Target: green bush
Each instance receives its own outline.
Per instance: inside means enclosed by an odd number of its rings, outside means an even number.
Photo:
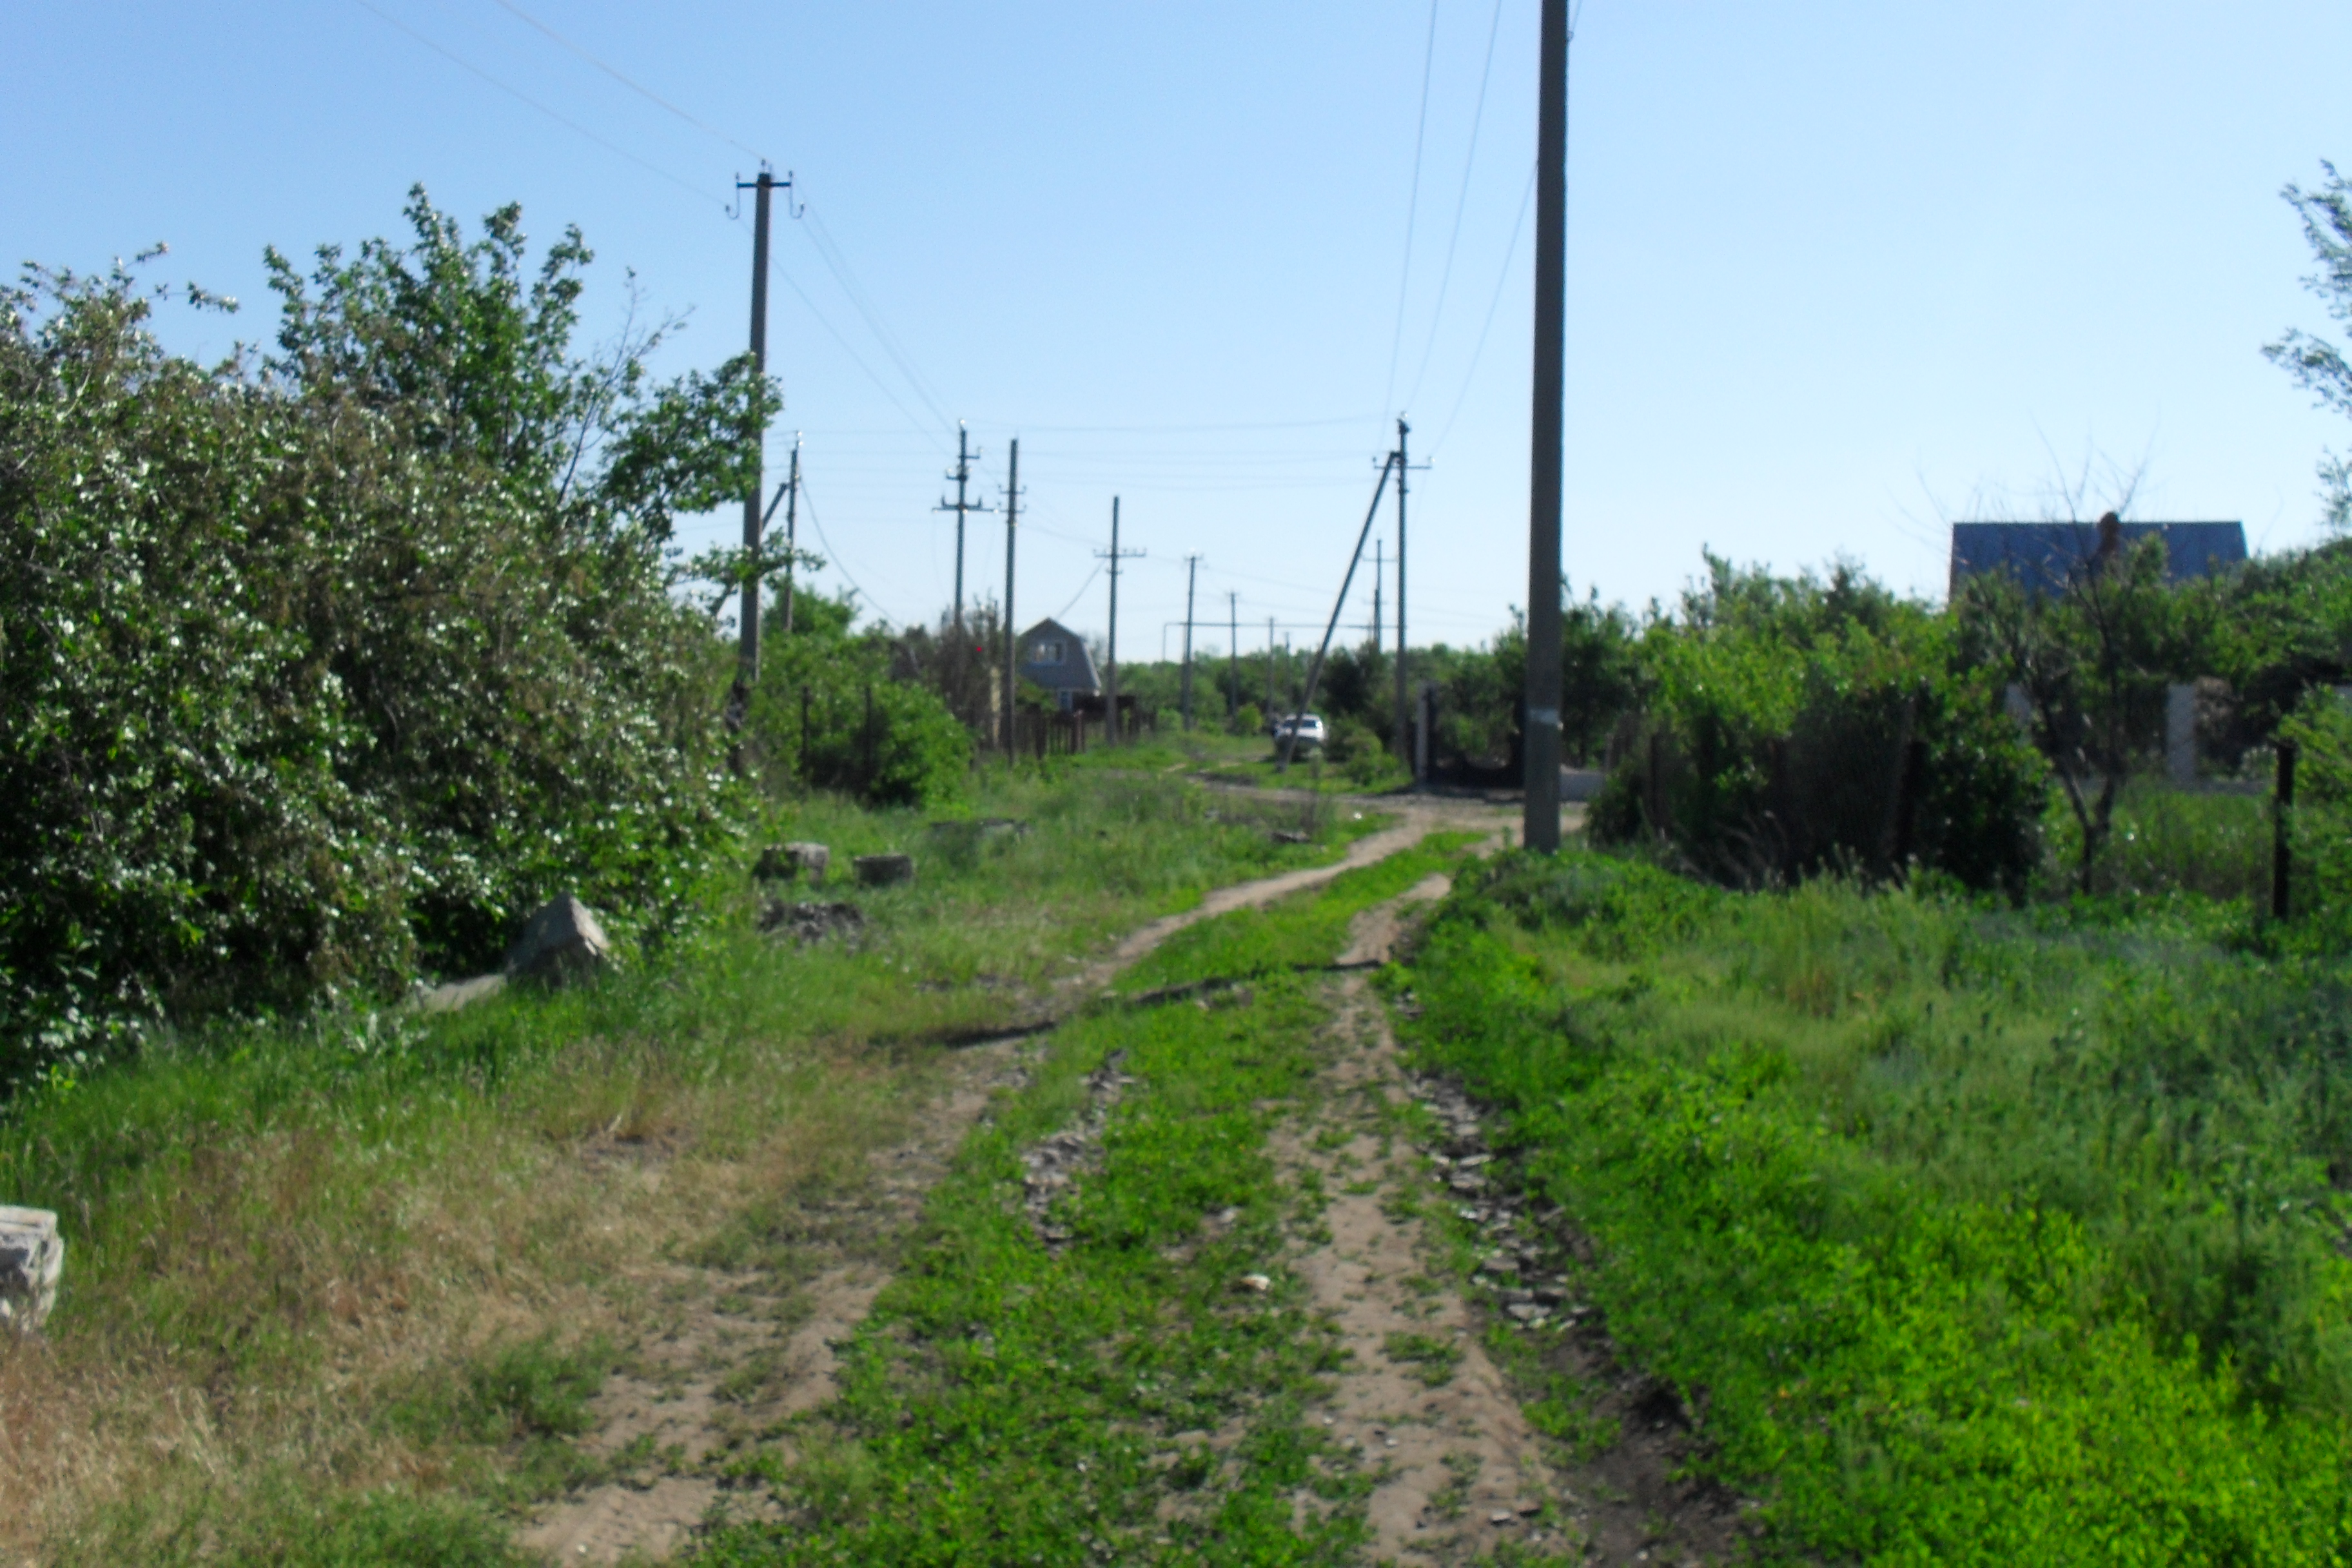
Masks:
[[[571,351],[587,248],[569,233],[530,271],[517,208],[492,214],[472,243],[418,191],[408,207],[413,243],[323,250],[310,279],[270,254],[281,313],[275,354],[205,367],[164,352],[145,326],[151,302],[130,271],[92,279],[36,271],[0,298],[0,790],[10,897],[0,910],[0,1082],[156,1013],[296,1005],[350,987],[389,991],[419,968],[478,969],[495,962],[520,914],[561,889],[607,910],[623,938],[673,923],[727,835],[713,736],[723,672],[703,622],[670,594],[669,518],[741,492],[742,458],[773,396],[741,361],[657,387],[646,379],[646,337],[593,361]]]
[[[797,603],[794,632],[769,642],[746,728],[746,740],[771,786],[827,789],[880,805],[939,806],[961,797],[974,754],[971,735],[939,694],[928,687],[892,679],[893,642],[879,628],[853,636],[848,629],[853,611],[849,604],[803,593]]]
[[[2021,892],[2037,863],[2045,769],[2001,710],[1998,681],[1957,657],[1951,623],[1922,604],[1900,599],[1841,566],[1828,579],[1776,579],[1710,558],[1710,582],[1687,595],[1679,619],[1654,621],[1643,638],[1643,658],[1654,687],[1647,739],[1620,762],[1590,820],[1598,842],[1661,837],[1683,862],[1715,880],[1743,888],[1790,882],[1831,870],[1889,878],[1914,865],[1944,872],[1972,887]]]

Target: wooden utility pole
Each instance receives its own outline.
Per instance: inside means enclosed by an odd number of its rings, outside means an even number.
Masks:
[[[761,450],[765,436],[764,425],[753,437],[750,479],[745,493],[743,539],[746,559],[740,592],[739,668],[725,716],[730,732],[740,733],[759,674],[761,646],[761,587],[759,569],[764,518],[760,498],[763,486]],[[750,343],[755,379],[765,377],[766,325],[772,195],[778,184],[764,165],[754,182],[737,182],[737,188],[755,190],[754,249],[751,283]]]
[[[1118,708],[1118,656],[1117,652],[1118,590],[1121,559],[1144,556],[1146,551],[1123,552],[1119,546],[1120,499],[1114,496],[1111,512],[1111,547],[1108,552],[1096,552],[1097,558],[1108,561],[1109,626],[1106,677],[1107,689],[1106,742],[1115,744],[1121,739]]]
[[[1009,475],[1004,495],[1006,538],[1004,607],[1004,668],[1003,680],[1003,742],[1009,767],[1013,763],[1015,744],[1015,695],[1017,673],[1016,660],[1019,636],[1014,616],[1014,569],[1018,497],[1018,440],[1015,437],[1009,444]]]
[[[1183,729],[1188,732],[1193,729],[1193,663],[1192,642],[1195,592],[1197,567],[1201,556],[1195,554],[1185,557],[1188,572],[1187,593],[1187,607],[1181,672],[1181,710]]]
[[[1526,773],[1523,838],[1528,850],[1556,854],[1559,841],[1560,710],[1562,686],[1561,544],[1564,400],[1564,321],[1569,0],[1541,0],[1531,447],[1528,600],[1523,742]]]
[[[784,585],[782,590],[781,627],[783,634],[790,636],[794,626],[794,577],[796,563],[796,513],[801,462],[801,433],[796,432],[792,454],[786,489],[786,525],[787,536]]]
[[[963,625],[966,514],[970,512],[984,513],[992,510],[984,503],[968,501],[967,493],[971,461],[980,454],[969,448],[967,431],[961,420],[958,423],[959,449],[956,468],[946,477],[953,479],[957,487],[955,500],[951,504],[943,498],[934,510],[938,511],[952,511],[956,517],[956,540],[954,578],[954,603],[950,621],[960,635]]]

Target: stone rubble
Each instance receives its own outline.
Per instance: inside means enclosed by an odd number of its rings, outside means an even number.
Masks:
[[[1414,1077],[1407,1080],[1418,1103],[1442,1131],[1442,1141],[1422,1148],[1432,1165],[1431,1178],[1458,1200],[1457,1217],[1479,1226],[1490,1246],[1470,1281],[1474,1290],[1511,1321],[1529,1331],[1566,1321],[1580,1324],[1589,1319],[1591,1308],[1569,1300],[1567,1276],[1560,1271],[1543,1229],[1560,1215],[1557,1207],[1530,1215],[1528,1195],[1515,1184],[1488,1146],[1477,1108],[1456,1086],[1436,1078]],[[1503,1180],[1490,1182],[1489,1169],[1502,1174]]]
[[[1051,1222],[1050,1210],[1055,1199],[1072,1186],[1079,1174],[1092,1166],[1100,1138],[1113,1108],[1134,1079],[1119,1070],[1127,1053],[1114,1050],[1087,1079],[1088,1104],[1076,1125],[1050,1135],[1024,1152],[1024,1206],[1032,1227],[1049,1252],[1057,1254],[1071,1239],[1071,1233]]]
[[[853,938],[862,931],[866,921],[862,911],[855,903],[814,901],[793,902],[772,899],[763,905],[758,921],[760,930],[770,936],[804,945],[836,936]]]

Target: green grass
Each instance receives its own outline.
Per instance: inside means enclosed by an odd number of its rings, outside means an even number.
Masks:
[[[1341,1356],[1332,1331],[1302,1310],[1303,1287],[1280,1263],[1286,1239],[1319,1226],[1319,1193],[1281,1181],[1265,1148],[1268,1131],[1312,1098],[1328,1050],[1319,982],[1272,973],[1246,991],[1194,1003],[1107,1008],[1055,1032],[1036,1081],[973,1137],[929,1207],[924,1242],[882,1296],[848,1353],[842,1400],[801,1420],[742,1468],[786,1500],[784,1520],[724,1530],[699,1559],[713,1563],[1339,1563],[1357,1560],[1369,1475],[1304,1417]],[[1071,1240],[1058,1255],[1039,1240],[1020,1203],[1023,1150],[1071,1120],[1084,1102],[1086,1075],[1111,1060],[1132,1079],[1107,1126],[1099,1162],[1048,1216]],[[1391,893],[1400,873],[1376,866],[1284,906],[1273,918],[1283,941],[1328,962],[1348,915]],[[1212,935],[1163,970],[1174,981],[1218,976],[1229,944]],[[1263,1294],[1239,1283],[1262,1272],[1273,1281]]]
[[[1762,1493],[1767,1559],[1887,1563],[2331,1563],[2352,1552],[2352,1269],[2335,1249],[2347,1214],[2330,1181],[2352,1149],[2352,1047],[2340,964],[2273,962],[2214,945],[2211,921],[2178,903],[2009,913],[1955,901],[1816,884],[1785,895],[1726,895],[1622,862],[1570,854],[1549,865],[1519,857],[1450,902],[1404,978],[1423,1008],[1409,1044],[1504,1110],[1500,1141],[1599,1249],[1578,1286],[1631,1358],[1706,1405],[1707,1468]]]
[[[1465,1352],[1454,1342],[1417,1333],[1402,1331],[1390,1333],[1383,1342],[1383,1352],[1391,1361],[1415,1368],[1416,1373],[1426,1385],[1434,1388],[1449,1383]]]
[[[7,1448],[32,1439],[0,1430],[0,1539],[90,1542],[83,1561],[146,1560],[109,1542],[334,1540],[345,1547],[251,1546],[254,1561],[384,1563],[352,1544],[404,1508],[460,1528],[564,1485],[569,1473],[544,1464],[551,1436],[402,1421],[426,1368],[471,1365],[560,1299],[592,1300],[606,1320],[564,1325],[547,1354],[584,1356],[593,1337],[659,1314],[625,1288],[646,1242],[796,1275],[810,1200],[867,1181],[865,1151],[891,1137],[932,1089],[943,1040],[1009,1021],[1107,940],[1150,916],[1190,906],[1210,886],[1322,861],[1370,822],[1331,823],[1318,844],[1276,842],[1295,814],[1215,801],[1180,781],[1024,774],[986,781],[975,810],[1027,820],[1031,832],[972,846],[908,813],[872,813],[822,799],[779,816],[771,837],[826,840],[836,856],[907,848],[921,868],[913,888],[792,893],[860,901],[871,922],[856,946],[781,947],[751,931],[748,879],[713,924],[593,987],[555,995],[512,994],[451,1016],[352,1012],[156,1037],[133,1057],[60,1074],[0,1109],[0,1194],[61,1213],[73,1264],[42,1355],[0,1344],[0,1402],[62,1411],[87,1436],[68,1447]],[[633,1184],[648,1157],[683,1182],[717,1168],[736,1172],[709,1204]],[[854,1234],[821,1239],[838,1248],[882,1245]]]
[[[1292,899],[1260,909],[1237,911],[1178,931],[1122,975],[1117,988],[1129,994],[1197,979],[1244,980],[1295,968],[1328,963],[1343,948],[1349,922],[1365,908],[1406,891],[1433,873],[1452,870],[1462,865],[1464,849],[1482,837],[1474,832],[1432,833],[1414,847],[1338,877],[1323,896]]]

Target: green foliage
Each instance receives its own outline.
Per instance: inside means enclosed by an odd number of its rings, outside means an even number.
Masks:
[[[893,659],[901,650],[881,628],[852,635],[848,604],[803,592],[796,601],[794,631],[768,641],[746,727],[746,740],[772,787],[826,788],[879,805],[940,806],[961,796],[973,756],[972,738],[935,689],[893,679]]]
[[[655,387],[643,369],[657,331],[589,361],[570,349],[586,248],[567,234],[528,282],[517,209],[492,214],[475,244],[415,193],[409,246],[371,240],[350,263],[329,247],[308,281],[271,254],[282,310],[277,356],[205,368],[165,353],[144,326],[150,304],[128,271],[93,279],[36,270],[0,300],[0,780],[13,805],[0,836],[13,895],[0,917],[0,1079],[105,1036],[110,1020],[236,1005],[290,1005],[348,987],[393,989],[417,967],[478,970],[495,962],[520,913],[561,889],[609,910],[624,936],[672,924],[723,835],[713,759],[710,643],[672,595],[662,552],[671,516],[740,489],[741,448],[773,399],[741,363]]]
[[[2352,189],[2331,163],[2322,163],[2326,182],[2317,191],[2306,191],[2290,183],[2281,195],[2296,210],[2321,271],[2304,279],[2307,288],[2326,302],[2328,314],[2340,323],[2352,322]],[[2352,416],[2352,366],[2336,342],[2292,329],[2264,350],[2265,354],[2283,368],[2323,406]],[[2318,465],[2329,521],[2339,530],[2352,525],[2352,459],[2329,452]]]
[[[1680,619],[1654,621],[1643,641],[1655,742],[1628,752],[1591,818],[1593,834],[1605,843],[1661,836],[1681,859],[1713,879],[1741,887],[1791,881],[1829,869],[1886,877],[1913,865],[1944,872],[1973,887],[2021,890],[2037,860],[2042,768],[2000,709],[1998,680],[1958,653],[1950,622],[1839,566],[1827,580],[1775,578],[1710,558],[1710,579],[1686,595]]]
[[[2333,1245],[2345,1219],[2328,1169],[2352,1137],[2352,1068],[2340,968],[2229,955],[2163,907],[2003,913],[1938,894],[1865,894],[1829,881],[1769,895],[1710,892],[1637,864],[1518,857],[1449,900],[1404,983],[1423,1004],[1414,1048],[1496,1105],[1533,1189],[1564,1206],[1598,1251],[1579,1286],[1638,1363],[1706,1404],[1707,1468],[1767,1491],[1766,1559],[1891,1563],[2326,1563],[2352,1549],[2343,1477],[2352,1458],[2352,1271]]]

